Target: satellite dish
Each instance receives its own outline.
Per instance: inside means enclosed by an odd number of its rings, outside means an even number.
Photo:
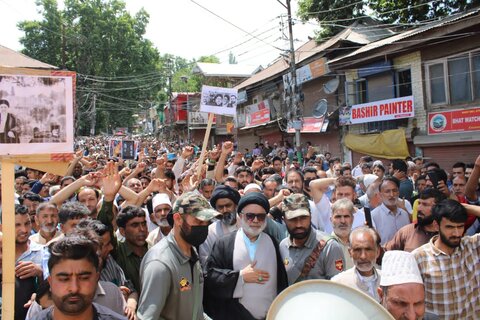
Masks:
[[[313,112],[313,117],[316,118],[320,118],[324,117],[327,111],[327,100],[325,99],[321,99],[314,105]]]
[[[338,89],[339,83],[340,82],[338,78],[333,78],[335,79],[332,79],[323,85],[323,89],[326,94],[331,94],[335,92]]]

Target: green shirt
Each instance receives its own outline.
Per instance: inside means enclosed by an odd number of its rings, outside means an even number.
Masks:
[[[136,291],[140,292],[141,288],[140,279],[140,267],[142,260],[143,256],[141,257],[135,254],[130,246],[127,241],[119,242],[118,244],[116,261],[125,273],[126,278],[132,282]],[[148,248],[146,243],[145,246],[145,253]]]

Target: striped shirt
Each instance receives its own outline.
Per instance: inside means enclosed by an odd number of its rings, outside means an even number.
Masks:
[[[105,263],[102,269],[100,276],[100,280],[113,283],[117,286],[124,286],[128,288],[133,292],[135,289],[132,282],[126,279],[124,272],[111,255],[108,255]]]
[[[425,285],[425,299],[426,311],[437,314],[440,318],[447,319],[478,319],[480,312],[480,296],[478,291],[480,287],[480,233],[473,236],[467,236],[463,237],[460,244],[451,255],[446,254],[434,246],[434,242],[438,239],[438,235],[433,237],[430,242],[424,245],[412,252],[415,256]]]

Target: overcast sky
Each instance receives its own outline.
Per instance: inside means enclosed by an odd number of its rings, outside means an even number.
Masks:
[[[240,63],[266,66],[279,55],[280,51],[274,47],[288,49],[288,42],[282,39],[281,25],[283,14],[284,31],[287,36],[289,31],[286,27],[286,9],[276,0],[244,0],[240,1],[226,0],[175,0],[127,0],[127,9],[133,14],[143,6],[150,15],[150,22],[147,29],[146,37],[152,41],[161,54],[168,53],[190,59],[206,55],[216,54],[222,62],[228,62],[228,53],[232,51]],[[16,27],[17,22],[27,19],[40,19],[34,0],[0,0],[0,44],[19,51],[21,47],[18,41],[22,34]],[[306,36],[313,36],[313,32],[317,27],[311,22],[303,25],[299,21],[294,27],[294,38],[300,41],[295,42],[296,47],[309,40]],[[257,40],[197,5],[195,2],[206,8],[240,28],[261,38],[266,42]],[[293,13],[297,11],[297,0],[292,0]]]

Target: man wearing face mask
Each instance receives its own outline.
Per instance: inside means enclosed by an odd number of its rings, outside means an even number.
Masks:
[[[210,203],[214,209],[221,213],[217,220],[209,226],[208,236],[206,240],[199,248],[199,256],[202,267],[204,267],[207,259],[216,240],[227,234],[237,230],[237,224],[236,211],[238,203],[240,199],[240,195],[238,191],[228,186],[220,185],[215,188],[210,199]]]
[[[151,231],[148,236],[146,240],[150,249],[152,247],[162,239],[167,236],[171,229],[167,219],[168,214],[172,211],[172,206],[169,197],[166,193],[158,193],[153,197],[152,201],[153,213],[153,217],[158,227]]]
[[[205,281],[206,291],[211,295],[205,300],[207,314],[214,319],[265,319],[268,310],[275,297],[288,285],[285,269],[283,265],[276,240],[264,232],[267,225],[267,214],[270,208],[269,203],[264,194],[253,192],[241,197],[237,207],[240,229],[216,241],[207,260]]]
[[[208,233],[208,226],[211,220],[220,214],[210,206],[204,197],[194,192],[188,192],[183,194],[176,200],[172,211],[174,223],[172,231],[160,242],[148,251],[143,260],[140,269],[142,289],[137,314],[138,319],[164,319],[168,320],[179,319],[204,319],[202,302],[203,298],[203,275],[196,248],[206,240]]]

